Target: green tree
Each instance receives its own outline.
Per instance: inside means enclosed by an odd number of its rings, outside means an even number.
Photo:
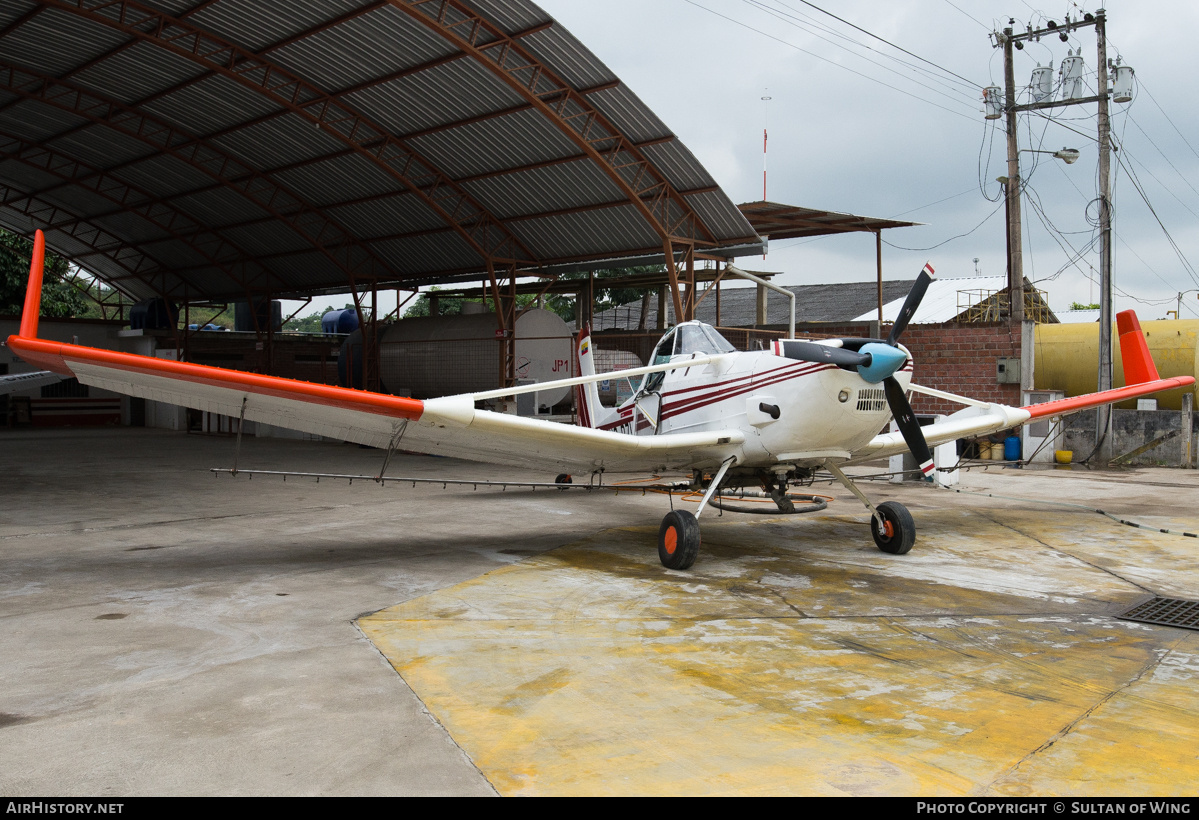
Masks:
[[[33,245],[31,239],[0,229],[0,314],[20,315],[24,304]],[[90,301],[78,290],[64,280],[68,275],[70,267],[68,260],[47,250],[45,255],[43,283],[40,310],[42,316],[52,318],[65,318],[85,315]]]
[[[594,314],[638,300],[647,293],[655,293],[657,288],[620,287],[616,285],[602,286],[596,285],[594,293],[595,303]],[[661,274],[665,271],[665,265],[650,265],[619,269],[607,269],[594,271],[596,278],[615,279],[635,276]],[[546,308],[556,313],[566,321],[574,321],[577,301],[572,295],[554,294],[546,298]],[[588,278],[588,272],[576,272],[561,275],[560,279],[585,282]]]
[[[322,333],[321,319],[326,313],[338,309],[331,306],[327,306],[304,317],[293,319],[282,326],[284,331],[308,333]],[[354,310],[354,305],[347,303],[342,309]]]
[[[1099,309],[1101,304],[1097,303],[1084,304],[1076,301],[1071,303],[1070,310],[1086,310]]]

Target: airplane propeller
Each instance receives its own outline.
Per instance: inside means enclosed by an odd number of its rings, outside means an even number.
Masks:
[[[821,344],[796,340],[787,340],[780,346],[784,356],[800,361],[824,362],[855,371],[870,384],[882,384],[889,407],[903,437],[925,476],[933,469],[933,458],[920,426],[901,386],[893,375],[907,362],[908,356],[898,345],[898,340],[919,306],[935,274],[930,264],[926,264],[909,292],[886,341],[868,340],[856,350],[845,347],[845,342],[858,340],[841,340],[840,345]]]

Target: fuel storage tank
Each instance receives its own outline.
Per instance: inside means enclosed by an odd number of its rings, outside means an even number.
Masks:
[[[1036,389],[1061,390],[1069,397],[1095,392],[1097,388],[1099,337],[1099,324],[1095,322],[1072,324],[1038,324],[1035,329],[1034,381]],[[1199,320],[1157,320],[1141,322],[1150,353],[1162,378],[1199,375]],[[1112,337],[1113,387],[1125,386],[1117,329],[1113,320]],[[1157,395],[1159,409],[1180,409],[1184,389],[1175,389]],[[1136,408],[1136,400],[1115,405],[1122,408]]]
[[[500,386],[500,354],[502,345],[497,337],[497,319],[493,313],[464,313],[459,315],[403,319],[380,329],[380,379],[385,392],[408,392],[416,399],[495,389]],[[558,315],[544,309],[530,309],[517,319],[515,330],[516,379],[543,382],[571,377],[573,332]],[[550,408],[568,396],[569,387],[537,393],[537,405]]]

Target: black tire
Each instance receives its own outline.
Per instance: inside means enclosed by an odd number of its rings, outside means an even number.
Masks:
[[[560,485],[565,484],[573,484],[573,480],[571,474],[558,474],[555,479],[555,483]]]
[[[878,519],[871,515],[871,532],[874,540],[879,549],[887,554],[900,555],[908,553],[915,542],[915,528],[914,521],[909,511],[901,503],[888,501],[878,505],[877,509],[892,530],[889,534],[880,530]]]
[[[701,541],[698,521],[692,513],[676,509],[665,516],[660,527],[658,550],[661,563],[667,568],[681,570],[689,569],[697,558]]]

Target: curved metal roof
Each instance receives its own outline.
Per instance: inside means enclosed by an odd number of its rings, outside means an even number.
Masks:
[[[405,285],[513,268],[532,271],[573,261],[661,253],[672,240],[703,251],[757,242],[755,231],[686,147],[608,68],[538,6],[522,0],[8,0],[0,8],[0,224],[22,233],[45,228],[49,246],[134,297],[241,299],[253,294],[292,295],[377,285]]]

